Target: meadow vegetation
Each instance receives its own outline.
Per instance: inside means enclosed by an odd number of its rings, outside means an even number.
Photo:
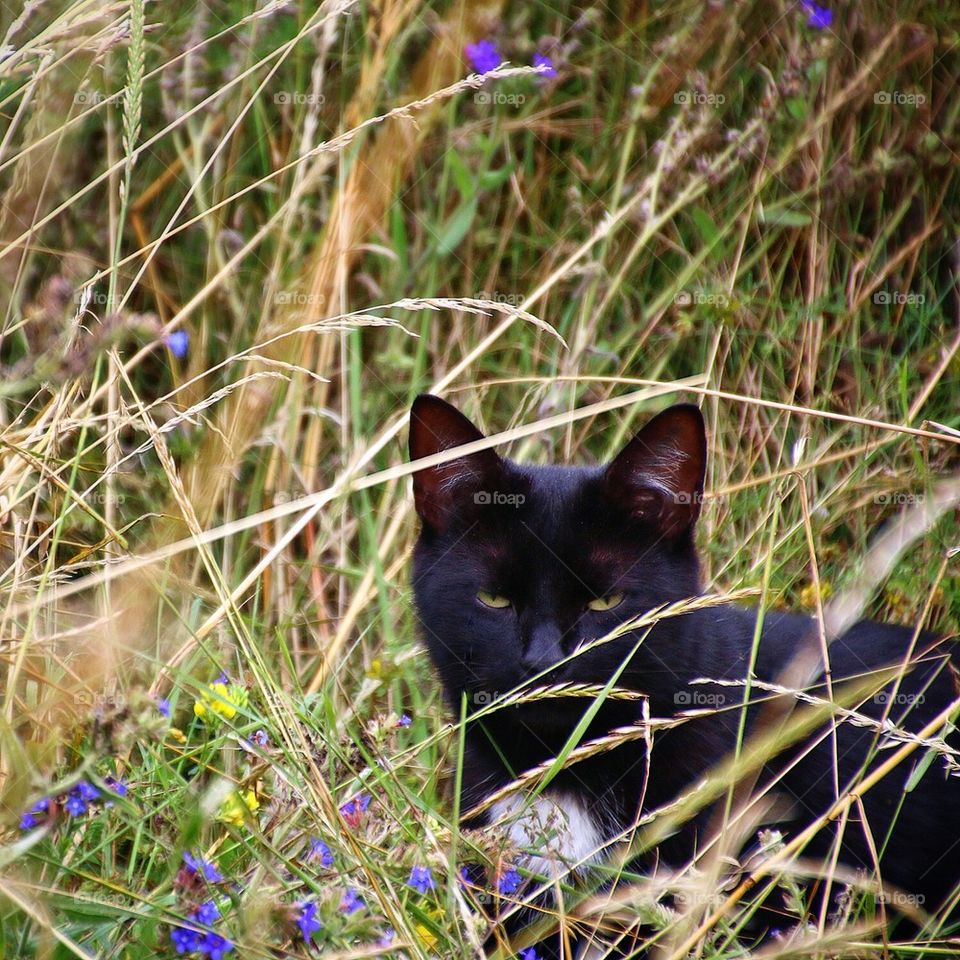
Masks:
[[[33,0],[0,12],[0,935],[0,957],[478,956],[492,915],[510,910],[519,860],[498,831],[461,832],[454,798],[462,725],[446,709],[418,638],[407,575],[415,526],[404,445],[408,404],[424,390],[447,396],[517,459],[593,463],[612,456],[653,411],[677,398],[701,401],[711,432],[711,463],[699,539],[711,592],[747,591],[752,603],[816,610],[856,581],[877,531],[927,498],[939,478],[957,470],[960,447],[960,7],[935,1],[810,3],[779,0],[574,3],[225,0]],[[960,950],[921,904],[890,904],[853,887],[839,916],[802,916],[807,879],[784,867],[773,892],[786,932],[766,956],[946,957]],[[737,937],[755,891],[716,911],[741,876],[735,871],[705,892],[695,866],[668,886],[638,885],[614,902],[571,885],[569,925],[643,922],[662,958],[744,956]],[[868,595],[866,615],[952,633],[960,617],[957,512],[941,510]],[[907,912],[922,930],[883,943],[880,917]]]

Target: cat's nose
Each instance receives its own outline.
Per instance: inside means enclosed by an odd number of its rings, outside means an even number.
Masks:
[[[522,656],[522,664],[533,673],[538,673],[546,670],[555,665],[564,656],[561,642],[563,634],[559,627],[551,622],[536,624],[531,631],[526,648]]]

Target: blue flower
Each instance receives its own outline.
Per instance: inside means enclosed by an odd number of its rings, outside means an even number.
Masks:
[[[172,354],[179,359],[184,359],[188,353],[189,345],[189,333],[185,330],[176,330],[167,335],[163,340]]]
[[[311,943],[313,935],[320,930],[322,926],[321,922],[317,917],[317,905],[313,902],[308,901],[299,904],[300,912],[297,922],[303,938],[307,943]]]
[[[21,830],[30,830],[37,826],[39,817],[48,813],[49,809],[49,801],[45,798],[34,803],[21,817],[19,826]]]
[[[547,68],[538,76],[550,78],[557,76],[557,72],[551,59],[543,53],[536,53],[533,58],[533,66],[538,67]]]
[[[198,932],[182,927],[173,927],[170,933],[171,939],[178,954],[188,953],[196,950],[198,946],[200,938]]]
[[[354,888],[348,888],[344,894],[340,907],[342,913],[349,914],[364,908],[364,903]]]
[[[391,927],[387,927],[384,931],[378,943],[378,946],[387,947],[391,945],[396,935],[395,930]]]
[[[520,960],[540,960],[533,947],[530,947],[520,952],[519,956]]]
[[[429,890],[435,889],[436,885],[431,871],[429,867],[421,866],[414,866],[411,871],[410,876],[407,882],[408,886],[416,890],[421,894],[425,894]]]
[[[829,8],[823,7],[809,0],[801,0],[801,5],[808,15],[808,26],[813,29],[822,30],[828,29],[832,25],[833,19],[833,13]]]
[[[87,781],[82,780],[73,789],[70,793],[74,793],[86,802],[90,802],[99,798],[101,794],[99,790]]]
[[[195,857],[188,851],[184,851],[183,856],[183,861],[189,872],[194,874],[199,873],[209,882],[214,883],[223,881],[223,876],[214,864],[199,857]]]
[[[250,738],[251,744],[261,747],[265,747],[269,745],[269,738],[266,732],[262,729],[258,729]]]
[[[323,840],[316,838],[309,838],[310,849],[308,856],[309,861],[319,859],[321,866],[327,868],[333,866],[334,858],[331,849]]]
[[[409,727],[412,722],[411,718],[407,714],[402,714],[398,720],[397,725],[399,727]]]
[[[197,948],[201,954],[204,954],[212,960],[222,960],[222,958],[233,950],[233,943],[222,936],[211,931],[205,934]]]
[[[69,815],[75,817],[79,816],[86,812],[87,808],[87,803],[75,788],[70,791],[64,804],[64,808]]]
[[[355,828],[359,826],[362,815],[366,812],[370,804],[371,796],[365,793],[361,793],[345,803],[340,807],[340,811],[346,821],[350,826]]]
[[[467,44],[464,49],[466,55],[476,72],[485,74],[495,69],[503,62],[495,41],[488,39],[482,39],[473,44]]]
[[[497,886],[500,893],[504,895],[511,895],[516,892],[520,885],[522,879],[520,874],[516,869],[511,867],[502,873],[499,878]]]
[[[193,912],[192,917],[200,924],[207,926],[212,926],[220,916],[220,911],[215,902],[211,900],[204,903]]]
[[[171,705],[169,699],[165,698],[160,698],[157,702],[157,709],[162,716],[169,719],[171,714]]]
[[[104,781],[109,790],[117,796],[124,797],[128,795],[128,787],[121,779],[110,776],[106,776]]]

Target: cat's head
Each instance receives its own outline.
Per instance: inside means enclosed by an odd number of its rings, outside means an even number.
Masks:
[[[554,665],[621,624],[657,606],[698,594],[700,581],[692,531],[701,505],[706,459],[705,429],[698,407],[678,404],[655,416],[611,462],[602,467],[524,466],[502,458],[489,448],[416,471],[413,478],[415,505],[423,527],[414,553],[414,591],[425,640],[453,704],[466,692],[469,704],[481,704],[548,670],[534,685],[567,682],[605,684],[637,642],[630,634]],[[484,439],[480,431],[453,406],[429,394],[418,397],[411,410],[410,457],[415,461]]]

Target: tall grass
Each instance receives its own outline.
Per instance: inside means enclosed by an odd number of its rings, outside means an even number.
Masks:
[[[711,429],[711,464],[700,541],[710,592],[749,591],[766,605],[812,610],[857,586],[870,616],[954,632],[960,615],[954,512],[926,525],[892,570],[862,586],[859,564],[878,531],[958,465],[960,320],[957,150],[960,10],[928,0],[834,5],[830,27],[810,26],[810,5],[772,2],[576,5],[485,2],[164,3],[50,0],[0,12],[0,364],[0,518],[2,569],[0,772],[0,956],[172,956],[176,943],[215,955],[222,935],[240,956],[478,956],[492,916],[512,908],[497,882],[520,860],[497,829],[462,833],[454,797],[462,746],[462,718],[448,716],[418,640],[406,572],[415,531],[403,444],[408,402],[425,389],[449,396],[519,459],[589,463],[611,456],[656,406],[673,396],[701,399]],[[705,861],[672,878],[640,879],[611,898],[569,879],[563,929],[626,928],[665,956],[741,956],[740,927],[755,907],[740,872]],[[876,892],[851,893],[838,923],[803,915],[804,866],[787,838],[770,837],[764,877],[796,941],[771,945],[772,955],[951,957],[958,948],[934,919],[918,939],[882,944]],[[471,80],[464,44],[493,36],[509,65]],[[637,842],[650,844],[703,800],[694,796],[651,819]],[[717,797],[758,760],[750,751],[710,782]],[[935,730],[927,742],[897,741],[941,763],[954,756]],[[461,883],[466,863],[486,863],[489,884]],[[184,853],[216,863],[222,882],[184,864]],[[430,867],[434,886],[409,881],[413,867]],[[605,745],[571,744],[566,763]],[[557,74],[530,66],[535,52],[549,56]],[[797,723],[835,711],[815,703]],[[222,917],[195,912],[212,899]]]

